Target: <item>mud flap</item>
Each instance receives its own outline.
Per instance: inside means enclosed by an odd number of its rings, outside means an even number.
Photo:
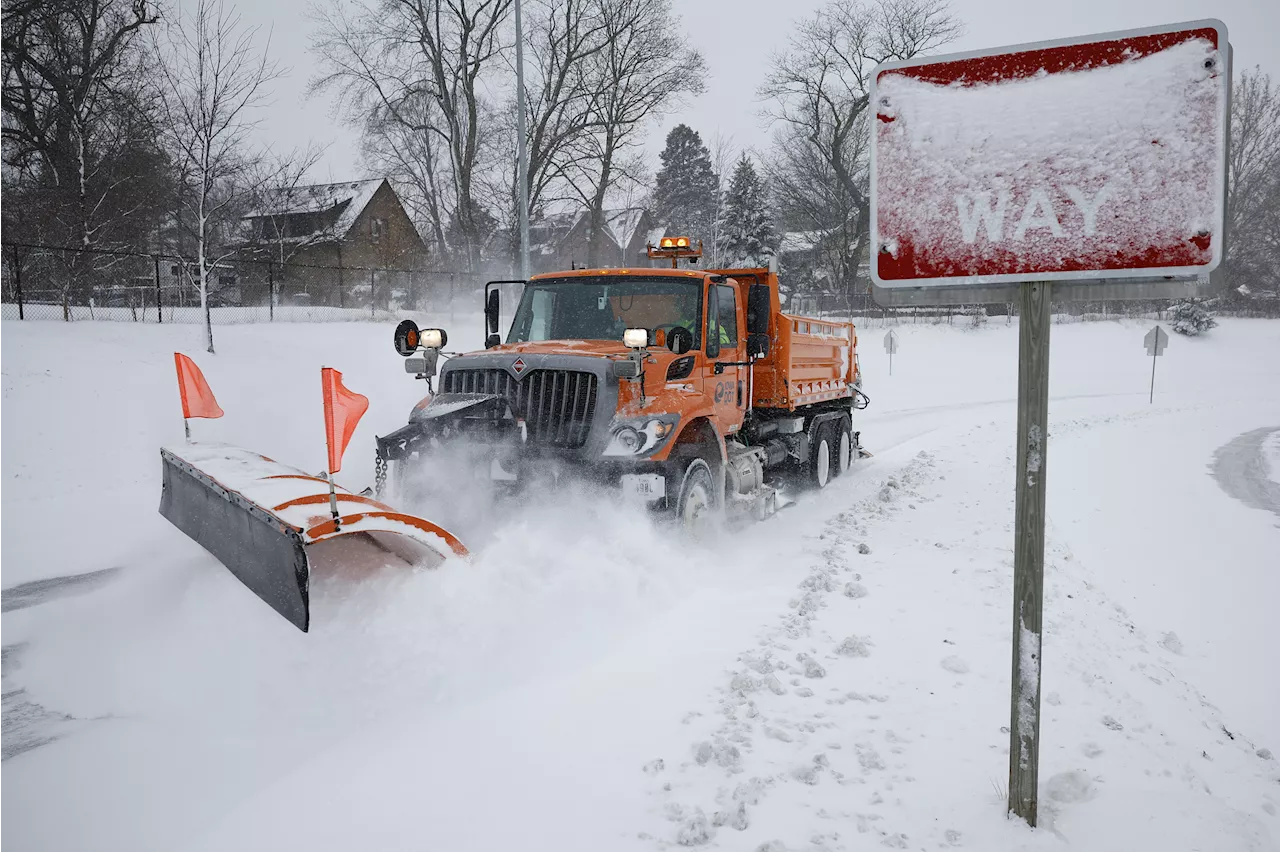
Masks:
[[[398,512],[375,499],[336,488],[339,517],[335,522],[330,511],[328,481],[241,448],[219,444],[192,445],[176,450],[162,447],[163,486],[159,513],[212,554],[249,589],[303,632],[309,631],[310,583],[321,550],[331,551],[324,567],[339,570],[391,564],[410,568],[421,565],[436,566],[452,556],[468,558],[468,551],[454,535],[426,520]],[[345,546],[338,549],[327,545],[339,539]]]

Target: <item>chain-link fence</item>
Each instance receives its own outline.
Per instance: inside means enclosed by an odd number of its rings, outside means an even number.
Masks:
[[[852,318],[867,327],[911,324],[940,324],[976,327],[997,320],[1010,324],[1018,314],[1018,302],[946,306],[926,306],[884,307],[875,302],[871,292],[864,290],[850,295],[825,293],[819,294],[796,293],[791,295],[784,306],[784,311],[795,314],[836,318]],[[1120,320],[1166,320],[1176,299],[1131,299],[1133,300],[1069,301],[1053,302],[1052,319],[1054,324]],[[1237,294],[1228,293],[1221,297],[1209,300],[1205,303],[1215,316],[1254,318],[1280,318],[1280,298],[1257,297],[1247,300]]]
[[[448,271],[359,266],[343,266],[268,260],[231,255],[214,262],[207,277],[209,312],[214,324],[341,321],[386,318],[405,311],[450,311],[456,305],[465,310],[480,303],[483,282],[471,275]],[[4,242],[3,247],[3,320],[46,321],[100,320],[159,323],[203,323],[199,283],[199,266],[195,258],[165,253],[49,246]]]

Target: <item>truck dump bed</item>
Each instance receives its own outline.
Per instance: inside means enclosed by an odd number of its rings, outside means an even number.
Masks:
[[[770,354],[755,365],[753,400],[756,407],[794,410],[798,407],[854,396],[854,384],[859,381],[856,329],[852,323],[775,312],[770,319]]]

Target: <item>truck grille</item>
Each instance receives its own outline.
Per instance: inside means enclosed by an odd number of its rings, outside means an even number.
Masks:
[[[560,448],[577,448],[584,445],[589,433],[597,396],[597,376],[589,372],[558,370],[531,370],[519,380],[503,369],[454,369],[442,375],[443,392],[505,395],[515,416],[525,419],[529,443]]]

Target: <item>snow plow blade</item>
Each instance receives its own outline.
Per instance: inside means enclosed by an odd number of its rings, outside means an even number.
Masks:
[[[468,551],[454,535],[429,521],[399,512],[374,499],[337,487],[338,519],[336,523],[331,514],[328,481],[239,447],[214,444],[194,444],[175,449],[161,448],[163,479],[160,513],[219,560],[254,593],[304,633],[309,630],[309,586],[313,569],[360,570],[390,565],[434,567],[452,556],[468,558]],[[325,556],[338,539],[352,545]]]

